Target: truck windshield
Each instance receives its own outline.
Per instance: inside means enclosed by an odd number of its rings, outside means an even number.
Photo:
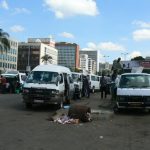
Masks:
[[[131,74],[133,75],[122,75],[120,80],[119,87],[120,88],[150,88],[150,75],[137,75]]]
[[[26,81],[28,83],[40,83],[45,84],[43,83],[50,84],[56,84],[57,80],[58,74],[57,72],[53,72],[41,71],[32,71],[29,75]]]

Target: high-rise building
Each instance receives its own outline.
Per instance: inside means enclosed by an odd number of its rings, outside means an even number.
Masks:
[[[59,42],[55,44],[55,46],[58,51],[58,64],[69,68],[73,71],[77,68],[79,68],[79,45],[78,45],[75,43]]]
[[[80,57],[80,69],[88,71],[88,55],[86,54],[81,54]]]
[[[41,57],[47,54],[52,57],[52,62],[50,63],[55,64],[57,64],[57,53],[58,55],[57,49],[56,49],[53,47],[43,43],[40,42],[42,41],[38,41],[36,40],[31,42],[31,41],[27,43],[23,42],[19,43],[18,48],[18,67],[17,67],[19,71],[23,71],[23,72],[32,70],[32,69],[38,65],[43,63]]]
[[[96,65],[96,70],[99,71],[99,63],[98,65],[99,59],[98,61],[99,57],[99,54],[97,50],[80,50],[80,54],[87,54],[88,56],[88,58],[90,58],[95,61]]]
[[[18,41],[17,41],[13,39],[9,39],[10,43],[10,49],[6,52],[8,53],[3,52],[5,53],[0,54],[0,73],[2,73],[8,70],[17,70],[17,63],[18,47]]]
[[[88,72],[91,74],[96,74],[96,64],[95,60],[94,60],[90,58],[88,58]]]

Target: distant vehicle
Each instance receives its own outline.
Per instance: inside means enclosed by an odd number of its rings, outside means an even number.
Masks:
[[[121,75],[119,80],[118,82],[116,102],[116,107],[113,109],[116,111],[117,111],[122,108],[145,108],[150,109],[150,74],[142,73],[125,73]]]
[[[41,103],[50,104],[59,104],[61,108],[62,107],[64,102],[68,102],[69,103],[71,98],[73,97],[74,90],[74,86],[72,81],[71,72],[69,68],[61,66],[49,64],[45,64],[47,65],[40,65],[36,67],[31,71],[26,80],[23,87],[23,100],[27,108],[32,107],[33,104]]]
[[[12,71],[7,71],[4,73],[0,75],[4,77],[5,77],[7,81],[13,84],[13,83],[18,82],[19,82],[20,86],[20,91],[22,91],[22,87],[26,78],[26,74],[25,73],[21,73],[18,71],[10,70]]]
[[[100,76],[92,74],[88,74],[87,76],[89,80],[90,84],[91,92],[94,93],[95,91],[99,91],[100,89]]]

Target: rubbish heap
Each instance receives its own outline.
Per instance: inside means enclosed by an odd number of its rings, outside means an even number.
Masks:
[[[91,108],[87,106],[79,105],[76,105],[69,107],[68,113],[67,114],[63,113],[58,116],[56,117],[58,118],[54,118],[54,117],[50,120],[53,121],[60,124],[79,124],[81,122],[88,122],[92,121],[91,114]]]

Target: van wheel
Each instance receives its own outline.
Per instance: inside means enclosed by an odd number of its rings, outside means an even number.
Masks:
[[[92,93],[95,93],[95,88],[93,86],[92,91]]]
[[[80,90],[78,97],[80,100],[82,96],[82,92]]]
[[[63,95],[61,101],[59,104],[59,108],[63,108],[65,100]]]
[[[28,109],[32,108],[32,103],[25,103],[25,107]]]
[[[115,114],[119,113],[120,109],[118,107],[116,103],[113,108],[113,110]]]

